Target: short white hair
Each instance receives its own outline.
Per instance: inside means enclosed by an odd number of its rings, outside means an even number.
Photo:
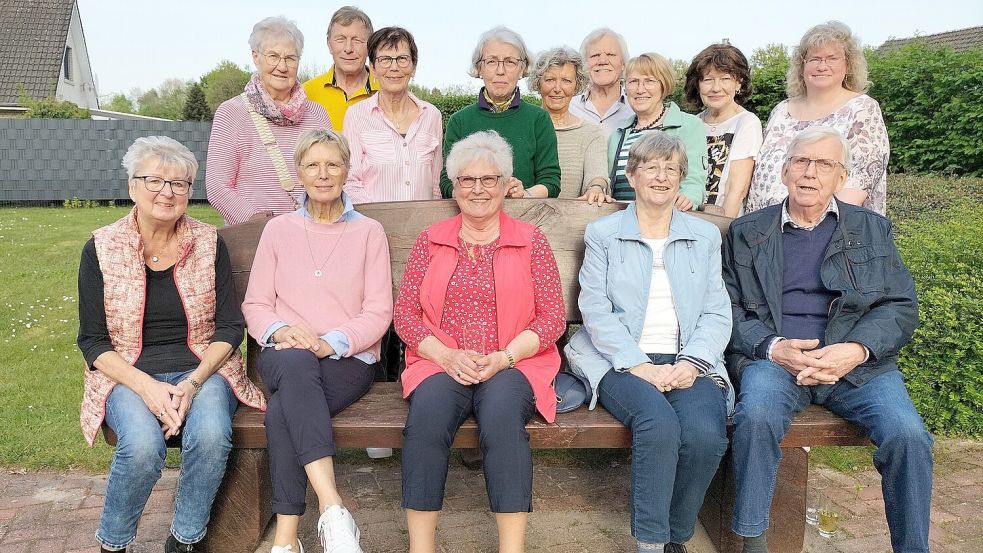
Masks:
[[[622,63],[626,63],[629,58],[627,43],[624,37],[620,34],[607,27],[603,27],[594,30],[585,37],[581,44],[580,50],[581,54],[585,61],[589,60],[588,50],[590,46],[605,36],[610,36],[616,39],[620,47],[622,59]]]
[[[849,143],[839,131],[835,128],[823,125],[818,125],[809,127],[796,134],[789,144],[787,151],[785,163],[787,163],[795,150],[800,144],[803,145],[813,144],[828,138],[834,138],[841,145],[842,153],[842,157],[841,162],[848,172],[852,166],[852,154]]]
[[[519,56],[524,62],[522,77],[528,76],[530,67],[534,61],[524,41],[518,33],[504,26],[497,26],[485,32],[480,36],[472,55],[472,61],[468,73],[472,77],[479,78],[480,74],[478,70],[484,47],[491,42],[497,42],[509,45],[515,47],[519,52]]]
[[[294,157],[295,164],[299,168],[304,157],[311,148],[316,144],[333,145],[338,148],[342,161],[347,167],[350,163],[350,149],[347,141],[344,136],[331,128],[326,128],[322,129],[314,129],[306,131],[299,137],[296,145]]]
[[[281,16],[268,17],[255,24],[249,37],[249,45],[252,51],[262,53],[263,46],[271,40],[282,39],[288,39],[294,43],[298,56],[302,55],[304,44],[304,37],[302,33],[293,21]]]
[[[184,171],[188,180],[193,182],[198,170],[199,165],[194,153],[181,143],[167,136],[148,136],[137,138],[130,146],[122,159],[122,167],[126,169],[128,178],[133,178],[138,167],[149,161],[156,159],[159,164],[166,167],[179,168]]]
[[[495,165],[502,176],[501,181],[505,181],[512,177],[513,171],[513,153],[510,144],[494,130],[475,132],[455,143],[448,154],[446,161],[446,169],[448,177],[451,181],[455,181],[465,167],[476,161],[487,161]]]
[[[660,130],[652,130],[645,133],[630,146],[626,167],[626,173],[633,175],[639,166],[653,160],[671,160],[675,156],[681,167],[680,181],[685,179],[688,174],[688,159],[685,144],[680,137],[668,134]]]

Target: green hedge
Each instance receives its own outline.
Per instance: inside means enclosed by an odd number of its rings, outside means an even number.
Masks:
[[[899,176],[890,180],[889,213],[894,220],[899,249],[915,280],[919,301],[920,325],[909,344],[902,350],[899,362],[913,400],[930,430],[947,435],[983,437],[983,232],[983,182],[979,179],[957,179]]]

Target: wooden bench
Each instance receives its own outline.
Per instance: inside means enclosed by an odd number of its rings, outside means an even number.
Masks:
[[[233,448],[225,478],[216,499],[209,528],[207,550],[217,553],[246,553],[254,550],[271,518],[271,493],[263,413],[240,405],[233,422]],[[811,406],[796,418],[782,443],[783,459],[772,509],[769,545],[773,552],[797,552],[802,550],[809,456],[802,446],[835,445],[863,445],[869,443],[860,430],[820,407]],[[537,225],[548,237],[559,267],[569,323],[582,322],[577,305],[579,270],[583,259],[585,226],[592,220],[624,208],[624,203],[598,207],[572,200],[544,200],[509,200],[504,204],[507,214]],[[407,408],[398,383],[375,383],[367,394],[332,420],[336,445],[343,448],[400,447]],[[555,424],[547,424],[535,416],[527,426],[532,448],[631,448],[631,433],[600,406],[592,412],[583,407],[573,412],[557,416]],[[458,213],[453,200],[432,201],[368,204],[357,207],[360,212],[384,224],[389,240],[395,295],[408,254],[419,233],[430,224]],[[735,493],[728,452],[708,492],[699,517],[719,552],[739,552],[740,539],[729,531]],[[255,250],[266,220],[256,220],[219,230],[230,251],[236,289],[240,299],[244,295]],[[467,420],[456,435],[453,447],[477,447],[477,429],[473,419]],[[250,339],[247,348],[247,369],[252,380],[262,383],[255,369],[259,347]],[[727,217],[700,213],[701,217],[714,223],[725,233],[730,221]]]

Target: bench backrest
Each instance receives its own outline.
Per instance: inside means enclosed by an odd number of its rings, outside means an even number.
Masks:
[[[538,226],[548,239],[557,262],[561,280],[568,322],[581,322],[581,315],[577,305],[579,290],[578,276],[584,253],[584,233],[588,223],[602,216],[624,209],[627,205],[620,202],[597,207],[582,201],[562,199],[522,199],[505,201],[504,208],[507,214]],[[386,230],[391,256],[394,299],[402,278],[405,263],[418,235],[429,225],[457,214],[458,210],[455,200],[435,200],[431,201],[396,202],[363,204],[356,207],[359,212],[380,222]],[[219,230],[229,250],[232,266],[234,283],[240,304],[243,300],[257,244],[268,219],[264,218],[226,227]],[[717,225],[722,234],[726,232],[731,218],[696,211],[695,215]],[[254,361],[258,348],[253,340],[248,340],[247,353],[247,365],[251,378],[258,382]]]

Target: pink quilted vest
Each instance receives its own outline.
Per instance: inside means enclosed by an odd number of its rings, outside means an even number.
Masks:
[[[93,232],[99,265],[103,275],[105,310],[109,335],[115,351],[131,364],[138,359],[142,350],[142,335],[146,288],[146,275],[142,241],[138,230],[135,207],[128,215],[116,222]],[[214,320],[216,301],[215,284],[216,228],[184,215],[177,223],[178,255],[174,268],[174,279],[189,323],[188,346],[200,359],[216,329]],[[91,447],[105,416],[105,402],[116,383],[98,371],[87,368],[84,375],[84,389],[80,418],[83,434]],[[261,391],[248,379],[240,353],[237,348],[218,372],[229,384],[239,401],[254,408],[265,410],[265,399]]]

